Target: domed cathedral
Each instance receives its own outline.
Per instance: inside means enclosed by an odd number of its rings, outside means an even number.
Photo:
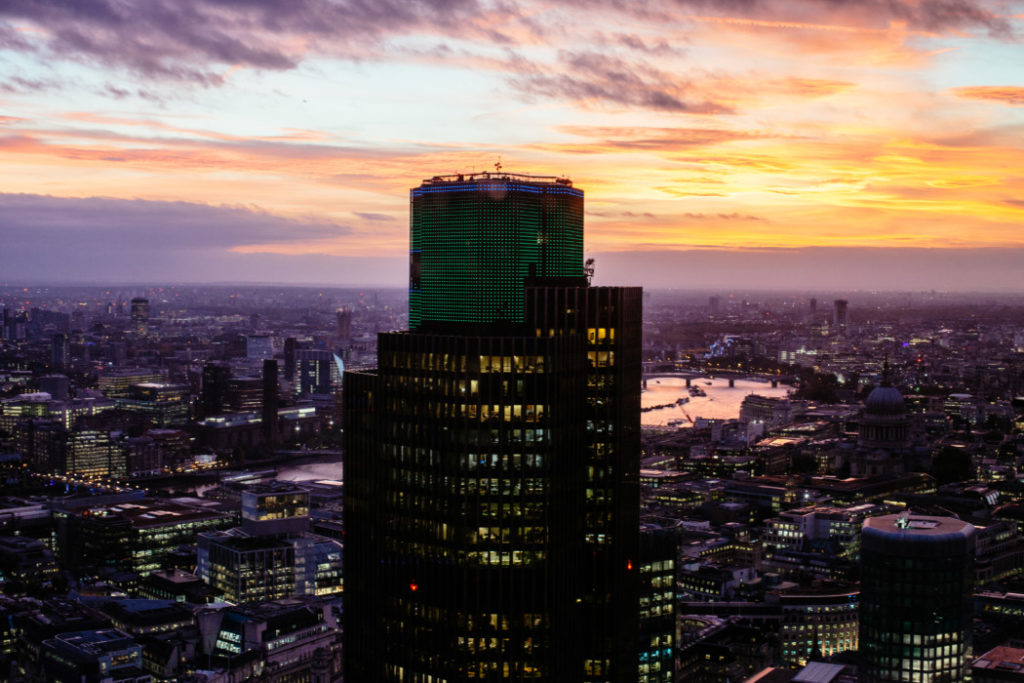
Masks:
[[[866,400],[860,424],[857,447],[851,458],[851,474],[857,476],[870,476],[900,474],[912,469],[914,465],[914,454],[910,446],[910,428],[908,411],[901,392],[890,383],[888,364],[886,365],[882,383],[871,391]]]

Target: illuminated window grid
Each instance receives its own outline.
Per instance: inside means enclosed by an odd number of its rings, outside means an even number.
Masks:
[[[423,322],[464,322],[523,321],[523,283],[532,271],[539,276],[582,276],[583,192],[570,188],[518,182],[488,181],[427,186],[414,189],[411,196],[411,258],[410,327],[417,330]]]

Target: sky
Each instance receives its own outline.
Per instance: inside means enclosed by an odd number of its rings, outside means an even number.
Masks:
[[[351,0],[6,0],[0,3],[0,282],[257,282],[400,286],[407,280],[408,190],[432,175],[491,170],[567,176],[586,193],[586,253],[596,259],[597,282],[672,287],[1024,290],[1024,1],[968,0]]]

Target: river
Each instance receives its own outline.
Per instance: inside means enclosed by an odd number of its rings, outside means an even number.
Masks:
[[[728,378],[709,379],[701,377],[691,380],[692,386],[699,387],[707,393],[706,397],[690,397],[683,378],[665,378],[648,380],[648,385],[641,395],[641,403],[643,407],[673,403],[680,397],[689,398],[689,402],[680,407],[674,405],[670,407],[641,413],[642,426],[666,426],[670,420],[684,418],[683,411],[693,418],[733,419],[738,417],[742,401],[748,394],[757,394],[770,397],[785,397],[792,388],[784,384],[773,388],[770,383],[743,379],[736,379],[734,387],[730,387]]]

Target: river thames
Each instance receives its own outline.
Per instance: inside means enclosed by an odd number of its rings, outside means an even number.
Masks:
[[[736,379],[734,387],[730,387],[728,378],[717,377],[713,379],[701,377],[691,380],[691,385],[705,391],[707,395],[703,397],[690,395],[683,378],[671,378],[651,379],[640,397],[642,407],[672,404],[678,399],[684,397],[690,399],[685,405],[652,410],[641,413],[641,424],[646,427],[667,426],[670,420],[686,419],[684,412],[692,418],[737,419],[742,401],[749,393],[772,397],[785,397],[792,388],[784,384],[773,388],[770,383],[744,379]],[[689,422],[684,422],[682,426],[689,426]]]

